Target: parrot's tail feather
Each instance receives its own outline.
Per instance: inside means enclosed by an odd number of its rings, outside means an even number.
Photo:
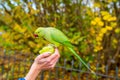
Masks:
[[[95,75],[97,74],[92,70],[91,69],[82,59],[81,57],[77,55],[77,54],[72,48],[68,47],[69,50],[81,61],[88,69],[89,71],[90,69],[91,73],[93,73]]]

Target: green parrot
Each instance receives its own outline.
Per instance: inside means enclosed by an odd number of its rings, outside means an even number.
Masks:
[[[62,45],[66,47],[80,60],[93,74],[95,74],[94,71],[92,71],[90,67],[85,63],[79,55],[75,52],[74,47],[71,43],[70,41],[64,33],[57,29],[52,27],[38,27],[40,28],[36,29],[34,36],[36,37],[43,38],[53,44],[58,47],[58,46],[62,44]]]

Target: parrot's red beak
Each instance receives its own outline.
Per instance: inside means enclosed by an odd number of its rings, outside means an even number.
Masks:
[[[37,38],[39,36],[36,34],[34,34],[34,37]]]

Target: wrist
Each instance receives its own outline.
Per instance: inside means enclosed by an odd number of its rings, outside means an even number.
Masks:
[[[34,62],[31,67],[30,70],[32,70],[40,72],[41,70],[41,65],[35,62]]]
[[[25,78],[27,80],[35,80],[38,75],[41,71],[38,67],[39,67],[38,64],[34,62],[31,67],[28,73]]]

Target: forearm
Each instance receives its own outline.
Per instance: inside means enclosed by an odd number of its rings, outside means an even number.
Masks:
[[[25,78],[27,80],[35,80],[38,75],[41,71],[42,70],[38,70],[36,63],[33,63],[33,64],[30,69]]]

